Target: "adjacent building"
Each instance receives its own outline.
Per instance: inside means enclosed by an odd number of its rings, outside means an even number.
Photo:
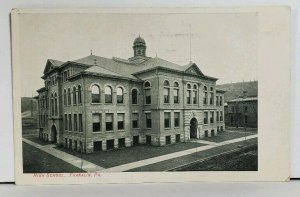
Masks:
[[[205,75],[196,64],[191,62],[187,65],[181,66],[158,57],[153,58],[146,56],[146,41],[139,36],[133,42],[133,57],[128,59],[99,57],[92,54],[86,57],[76,60],[64,62],[48,59],[42,77],[45,85],[38,92],[39,137],[71,149],[88,153],[96,151],[127,147],[140,144],[159,146],[187,141],[193,138],[201,138],[214,136],[224,129],[224,91],[216,89],[216,78]]]
[[[258,105],[257,100],[258,102],[257,96],[247,96],[247,92],[245,91],[244,90],[244,95],[238,98],[231,100],[227,101],[225,105],[225,122],[226,126],[234,127],[239,128],[237,127],[242,127],[246,128],[249,127],[253,128],[257,128],[258,116]]]

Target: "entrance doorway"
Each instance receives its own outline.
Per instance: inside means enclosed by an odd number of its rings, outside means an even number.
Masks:
[[[190,138],[197,138],[197,131],[198,123],[196,118],[192,118],[190,122]]]
[[[51,130],[51,142],[56,144],[57,142],[57,130],[55,126],[56,125],[52,125]]]

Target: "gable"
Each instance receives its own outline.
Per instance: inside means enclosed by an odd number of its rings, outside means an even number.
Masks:
[[[45,74],[49,72],[57,67],[61,66],[63,63],[63,62],[57,60],[49,59],[48,59],[43,73]]]
[[[185,72],[186,73],[197,75],[204,76],[204,75],[196,64],[193,63],[193,64],[186,69]]]
[[[54,65],[52,65],[48,60],[47,62],[43,73],[45,74],[49,72],[54,69]]]

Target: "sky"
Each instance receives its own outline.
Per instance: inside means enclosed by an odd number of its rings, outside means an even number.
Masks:
[[[54,59],[62,61],[69,61],[88,56],[92,50],[94,55],[110,58],[117,57],[126,59],[133,56],[132,43],[138,35],[145,39],[147,47],[147,56],[153,57],[157,56],[180,65],[188,65],[190,58],[190,44],[192,62],[196,63],[204,74],[210,76],[218,78],[217,84],[257,80],[257,16],[253,13],[224,13],[154,14],[113,13],[99,14],[83,13],[79,14],[69,13],[43,13],[22,13],[20,19],[20,58],[22,73],[22,96],[37,96],[36,90],[44,86],[41,78],[47,59]]]

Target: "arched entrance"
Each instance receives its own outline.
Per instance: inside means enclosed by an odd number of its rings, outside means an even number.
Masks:
[[[190,138],[197,138],[197,132],[198,122],[196,118],[192,118],[190,122]]]
[[[51,142],[55,143],[56,145],[57,141],[57,130],[55,126],[56,125],[52,125],[51,130]]]

